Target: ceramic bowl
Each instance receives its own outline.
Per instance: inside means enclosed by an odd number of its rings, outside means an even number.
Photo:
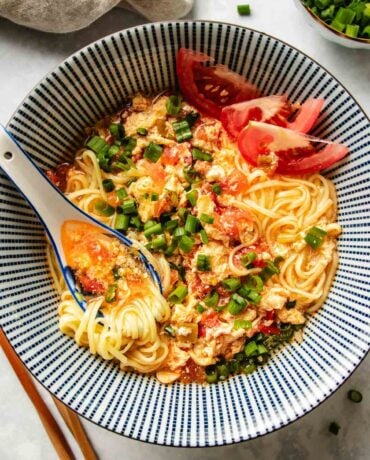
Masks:
[[[307,22],[319,33],[325,38],[333,42],[346,47],[356,49],[365,49],[370,50],[370,39],[351,37],[345,34],[334,29],[324,22],[321,18],[316,15],[308,8],[303,4],[302,0],[294,0],[295,3],[298,9],[302,14]]]
[[[325,173],[336,184],[339,207],[339,221],[343,228],[339,243],[340,264],[329,296],[323,307],[307,324],[302,343],[293,343],[277,352],[267,364],[248,376],[240,375],[210,386],[174,384],[166,387],[151,377],[123,372],[113,363],[92,355],[58,330],[58,296],[51,283],[46,260],[44,231],[30,208],[10,182],[2,174],[0,178],[0,247],[1,251],[0,320],[5,334],[25,365],[40,383],[56,397],[80,415],[106,429],[141,441],[174,446],[213,446],[243,441],[271,432],[301,417],[330,396],[357,367],[368,351],[370,342],[369,278],[370,274],[370,241],[368,235],[370,224],[370,132],[369,121],[358,104],[341,84],[319,64],[293,47],[266,34],[242,27],[220,23],[187,21],[149,24],[121,31],[97,41],[71,56],[40,82],[16,110],[7,127],[20,144],[42,168],[52,168],[65,161],[70,161],[84,137],[84,127],[92,125],[103,116],[118,109],[129,96],[139,91],[155,93],[163,89],[176,86],[175,57],[177,50],[182,46],[205,52],[256,84],[264,94],[286,93],[292,101],[303,101],[309,97],[324,97],[327,103],[312,134],[348,144],[351,154]]]

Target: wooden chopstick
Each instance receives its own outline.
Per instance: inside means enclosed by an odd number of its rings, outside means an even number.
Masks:
[[[98,460],[96,455],[91,445],[82,425],[78,415],[57,399],[58,398],[53,397],[54,402],[60,414],[64,420],[68,427],[70,431],[78,443],[85,460]]]
[[[37,390],[28,372],[23,364],[18,357],[8,341],[2,329],[0,327],[0,344],[3,349],[6,356],[28,396],[36,409],[42,423],[46,431],[48,436],[54,447],[60,459],[65,460],[75,460],[75,457],[69,445],[60,428],[43,400]]]

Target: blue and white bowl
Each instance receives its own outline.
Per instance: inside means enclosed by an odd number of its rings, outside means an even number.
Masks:
[[[326,173],[336,184],[339,202],[339,221],[344,230],[339,240],[340,265],[326,304],[310,321],[305,330],[303,344],[293,343],[277,353],[268,364],[249,376],[237,376],[216,385],[207,386],[174,384],[166,387],[150,377],[121,372],[114,364],[93,356],[59,331],[57,314],[58,296],[51,283],[46,260],[44,231],[29,206],[4,176],[0,175],[0,240],[1,254],[0,315],[1,325],[13,347],[32,374],[54,395],[83,417],[111,431],[142,441],[175,446],[207,446],[233,443],[263,435],[291,422],[313,409],[337,389],[359,364],[369,350],[370,338],[369,278],[370,274],[370,240],[368,234],[370,223],[370,123],[357,103],[340,83],[316,62],[287,44],[265,34],[238,26],[208,22],[169,22],[144,25],[119,32],[90,45],[73,55],[43,79],[25,99],[9,122],[8,129],[42,168],[52,168],[64,161],[69,161],[83,138],[83,128],[94,123],[105,114],[113,112],[131,95],[137,91],[156,92],[176,85],[175,56],[179,47],[183,46],[206,52],[256,84],[264,94],[287,93],[290,99],[302,101],[309,97],[324,97],[326,105],[313,134],[347,144],[351,151],[350,155]]]

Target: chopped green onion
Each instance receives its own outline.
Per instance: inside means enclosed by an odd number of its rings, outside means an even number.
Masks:
[[[188,290],[185,284],[179,284],[175,289],[175,290],[170,293],[168,297],[168,299],[171,303],[175,303],[177,304],[182,302],[186,297],[188,293]]]
[[[165,235],[164,236],[163,234],[152,240],[151,245],[152,243],[152,248],[155,249],[159,250],[160,249],[165,249],[167,246]]]
[[[181,97],[176,95],[171,95],[166,102],[166,109],[168,114],[174,116],[178,115],[181,109]]]
[[[237,5],[237,10],[240,16],[241,15],[250,15],[251,13],[250,5],[248,4],[239,4],[241,5]]]
[[[176,241],[172,241],[170,245],[165,249],[164,254],[169,257],[173,255],[177,247],[177,245]]]
[[[252,327],[252,322],[248,320],[234,320],[234,329],[251,329]]]
[[[331,422],[331,424],[329,426],[329,430],[332,434],[337,435],[338,435],[340,428],[340,426],[335,422]]]
[[[247,304],[247,302],[243,297],[236,293],[233,293],[231,297],[232,301],[233,300],[239,305],[243,307],[245,307]]]
[[[331,27],[336,30],[340,32],[343,32],[346,26],[346,25],[342,23],[336,19],[334,19],[330,24]]]
[[[221,185],[217,183],[213,184],[212,188],[213,192],[217,194],[217,195],[221,195],[222,192]]]
[[[110,179],[104,179],[102,182],[102,184],[104,191],[108,193],[114,190],[115,188],[115,186],[112,180]]]
[[[251,302],[256,304],[260,302],[261,298],[261,295],[257,293],[258,292],[252,290],[252,291],[249,292],[247,296],[247,300],[248,298]]]
[[[203,213],[202,215],[201,213],[200,220],[203,222],[209,224],[213,224],[214,220],[214,217],[211,216],[207,214]]]
[[[186,208],[181,207],[179,208],[178,209],[178,214],[180,218],[184,221],[186,220],[187,210]]]
[[[304,239],[308,245],[312,248],[316,250],[317,249],[322,245],[324,238],[327,234],[327,232],[317,227],[313,227],[308,230],[308,231]]]
[[[358,391],[353,389],[348,391],[347,396],[349,400],[356,403],[360,403],[361,402],[363,398],[361,393]]]
[[[114,301],[116,297],[116,295],[117,285],[113,284],[111,285],[109,285],[105,296],[105,301],[110,303]]]
[[[195,206],[198,198],[198,191],[196,190],[192,190],[186,194],[186,196],[188,200],[192,206]]]
[[[137,139],[133,137],[127,137],[122,140],[122,144],[124,147],[125,153],[128,155],[133,151],[137,144]]]
[[[213,160],[213,159],[212,155],[208,154],[209,153],[204,152],[197,148],[193,148],[192,151],[192,156],[194,160],[199,160],[203,161],[212,162]]]
[[[222,284],[225,288],[226,289],[233,292],[234,291],[236,291],[241,285],[241,283],[240,278],[229,278],[222,281]]]
[[[229,375],[229,370],[226,364],[217,364],[216,367],[218,375],[219,380],[221,381],[226,380]]]
[[[293,309],[296,305],[296,300],[293,300],[291,301],[288,299],[285,305],[285,308],[288,310]]]
[[[332,0],[315,0],[315,4],[319,9],[323,9],[327,7],[329,5]]]
[[[99,214],[103,216],[109,217],[111,216],[115,213],[115,209],[105,201],[104,200],[100,200],[95,202],[94,207],[95,211]]]
[[[157,224],[158,223],[154,220],[148,220],[144,225],[144,230],[146,230],[151,227]]]
[[[144,231],[144,236],[147,238],[153,236],[151,235],[159,234],[163,233],[162,225],[160,223],[156,223],[158,224],[152,225]]]
[[[216,383],[218,380],[218,374],[217,369],[215,365],[210,365],[205,368],[205,373],[207,382],[210,383]]]
[[[173,238],[177,240],[177,239],[181,239],[182,236],[186,235],[186,232],[184,227],[178,227],[174,230],[173,237]]]
[[[361,34],[363,38],[370,38],[370,25],[367,26],[363,29],[362,34]]]
[[[263,282],[260,276],[254,275],[253,276],[249,276],[246,283],[246,287],[250,290],[254,290],[258,292],[261,292],[263,289]]]
[[[196,217],[190,214],[188,214],[185,224],[185,231],[191,233],[195,233],[198,231],[199,225],[199,219]]]
[[[117,123],[113,123],[109,125],[109,130],[112,135],[117,139],[119,140],[125,137],[125,132],[124,128],[121,124]]]
[[[245,267],[246,267],[252,263],[256,258],[257,256],[255,252],[249,252],[249,253],[242,255],[241,260],[242,265]]]
[[[137,214],[137,211],[135,202],[133,199],[129,199],[125,201],[124,201],[121,207],[122,207],[123,214],[129,215],[130,214]]]
[[[143,127],[139,127],[137,130],[137,134],[143,136],[147,135],[148,134],[148,130],[147,129]]]
[[[352,25],[348,24],[346,25],[345,34],[347,35],[354,38],[358,36],[359,31],[360,27],[359,25]]]
[[[140,219],[137,215],[135,215],[130,218],[130,225],[136,227],[137,229],[141,229],[142,227],[142,223]]]
[[[233,299],[232,299],[228,302],[227,307],[227,309],[230,314],[234,315],[238,315],[242,311],[244,307]]]
[[[182,236],[178,244],[179,249],[186,253],[189,253],[192,249],[194,244],[194,240],[190,237],[186,235],[185,235],[183,236]]]
[[[164,327],[164,331],[167,335],[171,337],[175,337],[176,335],[176,333],[174,329],[171,325],[167,325]]]
[[[170,233],[178,227],[179,223],[179,219],[173,219],[166,222],[165,222],[163,226],[165,230],[169,231]]]
[[[237,291],[239,295],[245,298],[247,298],[250,292],[250,288],[247,287],[246,284],[243,284]]]
[[[86,146],[97,154],[101,154],[105,155],[107,152],[109,148],[109,144],[103,139],[99,136],[94,136],[86,142]]]
[[[195,170],[191,165],[184,167],[183,171],[184,177],[189,184],[191,184],[195,182],[201,177],[200,173]]]
[[[208,237],[205,230],[203,229],[201,229],[200,232],[200,236],[203,243],[206,244],[208,243]]]
[[[130,216],[123,214],[117,214],[115,224],[115,229],[121,231],[127,231],[129,226]]]
[[[120,147],[116,145],[113,145],[109,147],[107,154],[108,157],[111,158],[120,152]]]
[[[258,347],[256,343],[257,342],[252,341],[248,343],[247,343],[244,349],[244,352],[247,357],[249,357],[254,356],[258,354]]]
[[[258,355],[267,354],[269,351],[266,347],[265,345],[261,344],[257,344]]]
[[[269,279],[276,274],[279,274],[280,272],[279,268],[271,261],[267,261],[267,263],[265,267],[263,268],[259,274],[259,277],[263,280],[261,281],[265,282]]]
[[[119,280],[121,277],[119,271],[119,267],[114,267],[112,270],[113,276],[115,281]]]
[[[255,364],[251,363],[253,364],[248,364],[244,366],[243,367],[242,369],[243,373],[248,375],[249,374],[253,373],[256,369],[256,368]]]
[[[194,125],[199,118],[200,117],[199,113],[193,112],[191,112],[185,116],[185,120],[187,121],[190,128]]]
[[[150,142],[146,149],[145,150],[144,154],[144,158],[154,163],[158,161],[161,156],[163,152],[163,147],[160,145]]]
[[[209,307],[215,307],[218,303],[219,299],[219,295],[217,291],[213,291],[213,292],[207,295],[203,300],[204,303]]]
[[[181,120],[179,121],[173,122],[172,124],[175,134],[177,142],[183,142],[192,138],[192,134],[190,130],[190,126],[186,120]]]
[[[127,192],[125,188],[121,188],[117,190],[116,189],[116,193],[119,200],[122,201],[128,196]]]
[[[197,269],[200,271],[211,271],[211,265],[209,256],[208,256],[204,254],[198,254],[197,259]]]
[[[152,193],[151,196],[151,201],[158,201],[159,197],[158,193]]]
[[[206,311],[206,309],[202,304],[198,303],[196,306],[196,310],[200,313],[202,313]]]
[[[333,18],[337,21],[346,25],[348,24],[352,24],[352,23],[356,16],[356,14],[353,10],[349,8],[345,8],[341,7],[336,14],[335,18]]]

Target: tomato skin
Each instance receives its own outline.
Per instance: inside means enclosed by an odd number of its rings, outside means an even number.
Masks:
[[[272,96],[262,97],[255,99],[230,105],[223,108],[221,112],[220,119],[224,127],[232,138],[237,138],[238,135],[243,128],[248,125],[249,121],[256,121],[265,122],[282,126],[287,126],[287,118],[291,113],[290,104],[285,95],[274,95]]]
[[[100,281],[95,279],[91,279],[87,274],[82,274],[78,276],[78,279],[84,293],[95,295],[99,295],[104,294],[105,290],[106,290],[104,284]]]
[[[318,99],[310,98],[302,104],[297,115],[293,121],[287,124],[287,128],[300,132],[304,133],[308,133],[312,128],[316,122],[319,116],[325,101],[324,99]]]
[[[267,335],[280,335],[280,330],[277,326],[273,325],[269,326],[266,326],[262,324],[258,327],[259,331],[260,332]]]
[[[221,185],[223,192],[233,195],[238,195],[238,194],[247,192],[249,186],[246,180],[246,176],[237,169],[234,169],[228,176],[226,180],[220,184]]]
[[[219,118],[221,107],[245,100],[251,99],[257,96],[258,90],[252,85],[247,82],[244,77],[232,71],[225,66],[219,64],[207,67],[203,67],[203,63],[212,62],[213,58],[205,54],[184,48],[180,48],[177,54],[176,65],[178,78],[180,89],[186,100],[204,114],[217,118]]]
[[[329,167],[343,158],[349,151],[348,147],[342,144],[331,143],[321,150],[317,152],[310,142],[310,137],[292,130],[258,122],[250,122],[248,126],[242,130],[238,138],[238,144],[239,150],[242,155],[248,162],[254,166],[259,166],[264,155],[268,155],[272,152],[278,156],[275,172],[282,174],[289,174],[291,175],[317,172]]]

